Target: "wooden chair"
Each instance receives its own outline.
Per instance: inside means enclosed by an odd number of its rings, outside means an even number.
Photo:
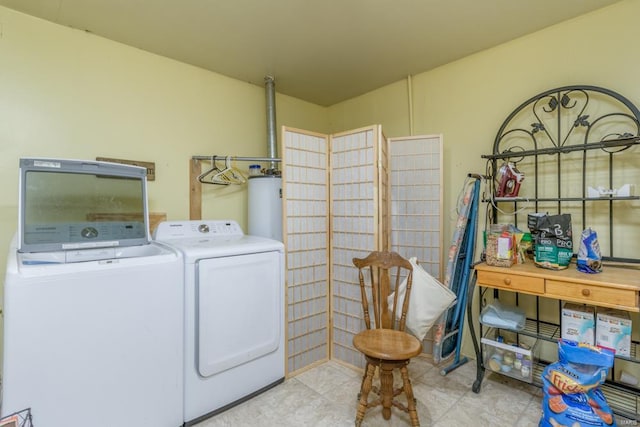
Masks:
[[[392,405],[410,414],[411,426],[419,426],[417,411],[407,367],[411,358],[420,354],[422,350],[421,342],[415,337],[404,331],[412,281],[413,269],[411,263],[394,252],[373,252],[363,259],[354,258],[353,263],[358,268],[364,318],[366,329],[355,336],[353,342],[356,349],[363,353],[366,359],[366,366],[358,399],[358,406],[355,424],[360,427],[366,410],[379,405],[383,406],[382,413],[385,420],[390,418]],[[398,297],[398,292],[395,292],[391,308],[387,301],[388,297],[399,285],[404,276],[408,279],[404,299]],[[393,370],[399,369],[402,380],[402,386],[394,390]],[[380,384],[379,388],[372,385],[376,368],[379,368]],[[394,399],[403,392],[406,396],[406,405]],[[371,389],[379,398],[369,403],[368,399]],[[394,315],[399,307],[401,311],[399,322]],[[369,305],[373,305],[373,320],[370,314]],[[395,278],[395,286],[391,287],[391,277]],[[369,280],[365,280],[367,268]]]

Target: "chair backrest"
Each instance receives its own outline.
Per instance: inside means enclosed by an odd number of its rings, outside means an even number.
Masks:
[[[405,330],[406,316],[409,305],[413,268],[410,262],[395,252],[386,252],[373,251],[364,259],[354,258],[353,263],[358,269],[360,287],[365,324],[367,329],[378,328]],[[397,291],[406,277],[406,288],[403,296]],[[394,292],[391,307],[388,302],[388,296]],[[373,305],[373,325],[370,313],[370,305]],[[398,322],[394,313],[398,313],[400,318]],[[401,310],[399,314],[397,308]]]

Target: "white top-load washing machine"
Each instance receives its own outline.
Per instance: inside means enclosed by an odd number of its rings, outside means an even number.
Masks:
[[[180,253],[166,245],[148,241],[145,169],[91,161],[44,159],[21,159],[19,229],[9,251],[4,291],[4,343],[2,416],[29,409],[34,425],[45,427],[177,427],[182,425],[183,361],[183,263]]]
[[[51,427],[141,427],[177,427],[182,425],[182,306],[182,259],[174,250],[153,243],[143,247],[123,249],[120,257],[95,261],[53,264],[35,264],[25,261],[24,254],[17,253],[15,245],[10,248],[5,285],[4,314],[4,355],[2,416],[30,408],[34,426]]]
[[[285,369],[284,296],[284,246],[281,242],[261,237],[245,235],[236,221],[207,220],[171,221],[160,223],[155,234],[155,239],[173,246],[182,252],[185,264],[185,347],[184,384],[184,420],[187,425],[193,424],[228,408],[283,381]]]

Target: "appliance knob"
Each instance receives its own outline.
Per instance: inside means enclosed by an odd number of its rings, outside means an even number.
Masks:
[[[198,231],[202,233],[209,233],[210,231],[210,229],[208,225],[206,224],[200,224],[198,227]]]
[[[99,232],[96,228],[92,227],[86,227],[81,230],[81,236],[85,238],[94,238],[98,237]]]

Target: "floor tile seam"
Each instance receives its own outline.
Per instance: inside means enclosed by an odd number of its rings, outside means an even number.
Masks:
[[[517,399],[519,400],[521,399],[519,396],[526,396],[527,404],[533,399],[536,398],[536,394],[533,392],[525,388],[518,388],[507,383],[503,383],[497,382],[499,383],[490,384],[489,386],[491,390],[495,390],[498,392],[505,391],[505,393],[513,393],[514,395],[518,395]],[[483,392],[481,389],[479,394]]]
[[[260,411],[264,418],[264,423],[262,424],[266,427],[270,426],[269,422],[273,420],[275,414],[275,420],[281,420],[282,417],[291,417],[291,407],[285,408],[278,406],[272,410],[268,412],[260,410]],[[309,389],[312,393],[312,395],[300,402],[300,405],[310,405],[314,402],[318,401],[325,402],[332,406],[333,406],[333,402],[329,401],[320,393],[305,384],[301,384],[305,387]],[[294,416],[296,411],[300,409],[299,406],[294,412]],[[283,427],[290,424],[280,425]]]
[[[317,393],[317,395],[303,403],[306,405],[310,405],[316,409],[324,407],[330,408],[334,413],[338,413],[341,409],[345,414],[347,409],[352,409],[353,419],[355,420],[357,406],[356,403],[356,395],[353,396],[353,403],[351,408],[348,402],[341,401],[337,401],[321,393]],[[318,415],[318,421],[323,420],[329,415],[329,412],[320,412]],[[318,405],[314,403],[319,402]]]
[[[342,387],[348,386],[351,381],[355,384],[358,384],[358,390],[359,388],[360,380],[346,380],[339,383],[333,384],[330,389],[325,389],[325,387],[314,387],[314,385],[305,383],[301,381],[301,383],[308,387],[317,393],[321,395],[325,395],[326,394],[331,393],[336,389]]]
[[[327,390],[318,389],[308,384],[303,384],[313,390],[317,395],[324,398],[331,403],[336,401],[330,398],[333,392],[334,394],[336,389],[346,386],[349,382],[348,380],[338,384]],[[357,394],[357,390],[354,394],[354,400]],[[359,380],[357,388],[359,391]]]
[[[448,407],[443,411],[442,412],[440,416],[434,419],[433,420],[433,424],[437,424],[440,420],[446,419],[444,418],[448,416],[450,417],[450,412],[455,408],[457,403],[461,401],[463,397],[468,393],[466,392],[460,396],[456,399],[451,402],[450,403]],[[425,405],[427,405],[427,402],[421,402]]]
[[[518,413],[513,425],[517,426],[519,421],[526,418],[530,418],[527,415],[529,411],[529,408],[531,404],[531,399],[529,399],[529,401],[523,404],[521,409],[519,413]]]
[[[489,416],[489,418],[493,418],[490,425],[511,425],[516,426],[518,421],[521,417],[523,412],[510,414],[496,414],[490,411],[486,405],[480,405],[472,409],[478,409],[476,420],[478,422],[474,425],[481,427],[488,424],[482,424],[483,416]],[[447,420],[454,420],[458,419],[460,413],[457,409],[460,405],[451,405],[438,419],[434,420],[434,425],[439,425]],[[500,417],[491,417],[491,415],[497,415]],[[463,399],[464,396],[458,400],[458,402]],[[467,407],[470,405],[463,405],[463,407]],[[465,427],[467,426],[460,425],[460,427]]]
[[[520,397],[515,397],[513,404],[522,405],[520,411],[516,412],[520,415],[526,410],[532,401],[533,396],[528,396],[524,400]],[[471,391],[464,394],[461,398],[462,399],[468,396],[472,396],[472,400],[468,401],[478,402],[482,402],[485,398],[476,394],[472,391]]]
[[[533,396],[529,396],[529,397],[526,403],[522,405],[522,408],[518,411],[510,414],[506,413],[499,414],[505,418],[515,418],[512,420],[512,425],[516,426],[518,421],[522,418],[531,403]],[[488,405],[482,403],[482,397],[478,400],[474,399],[474,403],[478,403],[477,409],[485,413],[489,413],[485,411],[488,407]],[[471,390],[462,396],[459,400],[461,400],[468,396],[476,395],[477,396],[482,393],[475,393]],[[521,399],[517,398],[517,403],[519,403]],[[503,420],[506,422],[509,420]],[[471,401],[468,402],[471,403]]]
[[[429,376],[422,375],[416,378],[412,378],[412,384],[418,383],[432,387],[447,387],[447,383],[454,383],[458,387],[466,391],[472,388],[470,384],[468,385],[460,381],[460,378],[456,378],[444,376],[433,377]]]
[[[309,371],[299,374],[294,378],[317,377],[325,377],[330,376],[335,377],[356,378],[360,376],[357,372],[347,370],[347,368],[342,368],[338,365],[333,364],[329,364],[326,366],[320,365],[320,367],[315,369],[323,368],[322,369],[323,374],[318,374],[310,375],[313,371]],[[320,372],[319,370],[315,372]]]

